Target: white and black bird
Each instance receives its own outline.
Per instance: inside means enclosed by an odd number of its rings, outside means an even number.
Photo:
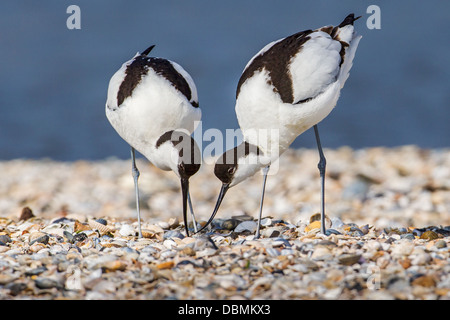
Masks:
[[[106,105],[106,116],[113,127],[117,132],[131,147],[132,171],[135,185],[136,201],[139,230],[139,237],[142,237],[139,204],[139,191],[138,184],[139,172],[135,160],[135,149],[143,155],[154,165],[163,170],[171,170],[180,178],[181,184],[183,207],[183,216],[187,235],[189,235],[187,219],[187,205],[188,199],[195,228],[196,224],[189,197],[189,178],[199,170],[201,161],[201,152],[191,135],[201,118],[201,111],[199,107],[197,90],[194,82],[190,75],[178,64],[166,59],[147,56],[155,46],[151,46],[141,53],[137,53],[132,59],[124,63],[118,71],[111,78],[109,84]]]
[[[263,184],[256,238],[260,237],[260,225],[266,180],[270,165],[274,161],[291,145],[295,138],[313,126],[320,158],[318,166],[321,179],[321,232],[325,233],[325,205],[324,190],[326,162],[320,142],[317,124],[325,118],[336,105],[341,90],[349,75],[356,49],[361,38],[355,31],[353,24],[356,19],[351,13],[337,26],[325,26],[319,29],[302,31],[282,39],[269,43],[252,58],[245,67],[237,86],[235,111],[243,136],[242,144],[226,152],[218,158],[214,170],[215,175],[222,181],[222,187],[214,210],[209,220],[202,230],[213,220],[228,189],[263,169]]]

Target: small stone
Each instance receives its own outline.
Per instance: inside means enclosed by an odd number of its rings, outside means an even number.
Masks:
[[[442,240],[438,240],[435,244],[435,247],[438,249],[446,248],[447,246],[446,242],[445,241],[441,239]]]
[[[75,269],[73,274],[66,279],[65,285],[65,289],[68,290],[76,291],[80,291],[84,289],[81,278],[81,273],[80,269]]]
[[[276,257],[280,255],[280,251],[275,248],[271,247],[267,247],[269,248],[265,248],[267,254],[272,257]]]
[[[319,230],[321,226],[321,222],[317,220],[315,220],[312,222],[307,226],[305,228],[304,232],[308,233],[309,232],[313,230],[317,229]]]
[[[370,228],[368,224],[367,224],[365,225],[364,225],[359,228],[363,233],[365,235],[369,233],[371,226]]]
[[[408,240],[400,240],[400,243],[393,247],[392,251],[391,251],[393,256],[397,256],[397,257],[411,254],[414,249],[415,246],[414,243]]]
[[[123,224],[120,229],[119,232],[120,235],[124,237],[131,236],[137,235],[136,234],[136,232],[132,226],[128,224]]]
[[[87,233],[82,232],[80,233],[78,233],[74,235],[72,240],[73,242],[74,243],[75,243],[86,240],[88,238],[86,234]]]
[[[175,217],[176,218],[170,218],[168,222],[169,226],[170,230],[171,229],[175,228],[179,226],[179,219]]]
[[[412,285],[417,286],[429,287],[433,287],[436,285],[436,281],[433,276],[427,275],[423,275],[419,277],[418,277],[412,281]]]
[[[186,246],[180,251],[184,254],[190,256],[195,256],[196,254],[195,250],[191,247],[190,246]]]
[[[6,244],[12,242],[11,238],[7,235],[0,235],[0,245],[4,246],[8,245]]]
[[[386,286],[390,293],[399,299],[407,299],[408,292],[410,289],[410,284],[408,280],[396,276],[392,276],[389,280],[388,278]]]
[[[323,246],[328,246],[330,248],[337,247],[337,246],[336,242],[335,242],[328,240],[323,240],[319,242],[316,244]]]
[[[103,272],[123,271],[126,270],[127,264],[123,261],[119,260],[116,260],[112,261],[106,261],[102,264],[101,268]]]
[[[167,230],[168,230],[170,226],[168,222],[164,221],[160,221],[159,223],[158,221],[158,227],[159,225],[162,229]]]
[[[37,243],[48,244],[49,238],[50,237],[46,234],[42,232],[32,232],[29,237],[30,245]]]
[[[344,223],[341,219],[337,217],[333,217],[332,219],[331,217],[331,227],[335,229],[338,229],[342,227],[343,225],[344,227]]]
[[[123,240],[115,239],[110,243],[115,247],[116,247],[120,248],[127,247],[127,242]]]
[[[165,269],[169,269],[173,268],[175,264],[174,261],[166,261],[168,262],[163,262],[156,265],[157,269],[161,270]]]
[[[420,239],[433,240],[439,238],[439,236],[436,232],[429,230],[425,231],[420,237]]]
[[[157,234],[147,229],[143,229],[141,231],[142,233],[142,237],[144,238],[151,239],[149,238],[154,238],[156,235]]]
[[[73,243],[73,239],[74,237],[72,233],[68,231],[64,231],[63,234],[63,235],[67,240],[68,242]]]
[[[36,243],[32,244],[29,248],[29,249],[31,252],[36,253],[43,249],[47,248],[46,247],[44,244],[40,243]]]
[[[212,256],[216,254],[217,250],[212,248],[206,248],[202,250],[196,252],[196,256],[199,258],[205,257]]]
[[[402,239],[413,240],[415,239],[415,236],[411,233],[407,233],[400,235],[401,240]]]
[[[165,250],[160,253],[160,258],[164,260],[165,259],[167,259],[175,257],[177,255],[177,251],[170,249],[166,250]]]
[[[413,254],[410,256],[412,265],[417,265],[422,266],[427,264],[430,262],[431,258],[430,254],[421,249],[419,250],[415,250]]]
[[[420,229],[416,228],[415,229],[414,228],[412,232],[413,234],[414,235],[420,237],[423,233],[424,231]]]
[[[303,266],[308,272],[311,271],[315,271],[319,270],[319,265],[313,261],[309,259],[306,259],[302,258],[297,261],[298,265]]]
[[[412,264],[410,259],[406,257],[403,258],[398,260],[399,264],[404,268],[402,269],[408,269]]]
[[[81,253],[76,250],[78,249],[70,249],[67,254],[66,257],[67,261],[68,260],[76,259],[81,260],[83,257]],[[78,248],[77,246],[76,248]]]
[[[193,248],[196,251],[204,250],[206,248],[210,248],[216,250],[218,249],[213,240],[208,236],[202,236],[198,238],[197,238],[194,243]]]
[[[37,288],[44,289],[57,288],[61,288],[61,284],[57,281],[53,279],[49,278],[39,278],[35,280],[35,284]]]
[[[263,218],[261,221],[261,225],[264,226],[266,226],[267,227],[272,225],[273,224],[273,220],[270,218]]]
[[[349,266],[354,264],[358,262],[360,260],[361,256],[360,254],[343,254],[338,257],[338,259],[339,263],[345,265]]]
[[[370,240],[364,245],[371,251],[377,251],[381,249],[382,247],[382,246],[379,241],[375,240]]]
[[[22,282],[13,282],[6,285],[5,288],[10,290],[10,294],[13,296],[17,296],[18,295],[24,290],[28,287],[26,283]]]
[[[21,212],[19,219],[24,221],[29,219],[33,217],[35,217],[32,211],[29,207],[24,207]]]
[[[179,230],[170,230],[166,232],[165,232],[163,236],[163,239],[177,238],[182,239],[185,237]]]
[[[262,233],[264,237],[269,238],[274,238],[279,236],[280,235],[280,231],[275,227],[272,227],[264,229]]]
[[[344,229],[347,235],[354,237],[361,237],[365,235],[365,234],[362,230],[355,226],[346,226],[348,227],[344,227]]]
[[[290,249],[282,249],[280,253],[281,256],[286,256],[293,255],[295,254],[294,250]]]
[[[336,235],[340,235],[341,233],[335,229],[331,228],[327,228],[325,232],[325,233],[327,236]]]
[[[172,249],[177,247],[177,243],[173,240],[171,239],[167,239],[163,241],[163,246],[167,248],[168,249]]]
[[[315,213],[317,214],[313,214],[310,218],[310,224],[316,221],[319,221],[320,223],[321,219],[321,214],[319,213]]]
[[[257,227],[257,223],[256,222],[252,220],[253,221],[244,221],[237,225],[234,231],[237,233],[248,231],[251,233],[255,232]]]
[[[151,232],[155,234],[162,233],[164,233],[164,231],[159,225],[153,224],[151,225],[149,225],[147,229]]]
[[[80,221],[76,220],[75,219],[74,228],[74,233],[79,233],[77,232],[91,230],[90,226],[87,224],[81,223]]]
[[[330,289],[325,292],[323,296],[326,299],[334,300],[338,299],[338,298],[342,292],[343,289],[339,287],[335,287],[337,288]]]
[[[311,259],[314,260],[326,260],[332,257],[332,255],[331,250],[324,246],[319,245],[317,246],[316,246],[313,253],[312,252]]]
[[[48,270],[45,266],[41,266],[36,268],[23,272],[27,276],[35,276],[40,274]]]
[[[239,223],[240,222],[236,219],[227,219],[222,222],[221,227],[226,230],[233,230]]]
[[[0,273],[0,285],[4,286],[17,279],[17,277],[8,274],[4,274]]]
[[[437,288],[434,290],[437,295],[442,296],[447,296],[450,292],[450,288],[446,288],[440,287],[442,288]]]
[[[100,219],[96,219],[95,221],[106,226],[107,224],[107,220],[106,220],[102,218],[98,218]]]

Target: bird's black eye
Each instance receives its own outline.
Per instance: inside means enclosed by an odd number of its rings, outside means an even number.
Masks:
[[[214,173],[218,179],[219,179],[224,183],[231,183],[232,180],[237,169],[237,165],[233,165],[218,163],[217,162],[214,169]]]
[[[200,164],[193,164],[181,162],[181,163],[178,164],[178,169],[180,176],[184,178],[188,178],[195,174],[200,168]]]

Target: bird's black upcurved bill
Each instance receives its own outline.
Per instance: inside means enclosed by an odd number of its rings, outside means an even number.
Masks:
[[[206,224],[196,233],[198,233],[205,229],[213,220],[218,211],[219,208],[224,197],[226,193],[229,188],[229,184],[227,183],[223,183],[217,200],[216,205],[212,214],[210,218]]]
[[[182,178],[184,179],[181,179],[181,189],[182,193],[183,209],[183,216],[186,234],[186,236],[189,236],[188,226],[187,215],[187,205],[189,189],[189,181],[190,180]]]

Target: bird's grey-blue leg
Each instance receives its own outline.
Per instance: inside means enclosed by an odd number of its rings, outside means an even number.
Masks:
[[[325,216],[325,178],[326,160],[322,149],[317,125],[314,125],[314,130],[320,159],[318,165],[321,181],[321,232],[326,235]]]
[[[270,168],[270,165],[269,165],[264,168],[263,169],[263,184],[260,203],[260,208],[258,221],[257,228],[255,236],[255,239],[258,239],[260,236],[260,228],[262,215],[263,203],[265,191],[265,188],[267,177],[268,172]]]
[[[197,227],[197,223],[195,217],[191,200],[190,194],[188,191],[188,202],[191,214],[193,220],[194,230],[196,234],[198,232]]]
[[[136,165],[135,158],[135,150],[132,146],[131,148],[131,152],[132,168],[132,174],[134,181],[135,188],[136,202],[136,206],[138,221],[138,226],[139,238],[142,238],[142,234],[141,223],[140,215],[139,194],[138,181],[140,174],[140,173]]]

